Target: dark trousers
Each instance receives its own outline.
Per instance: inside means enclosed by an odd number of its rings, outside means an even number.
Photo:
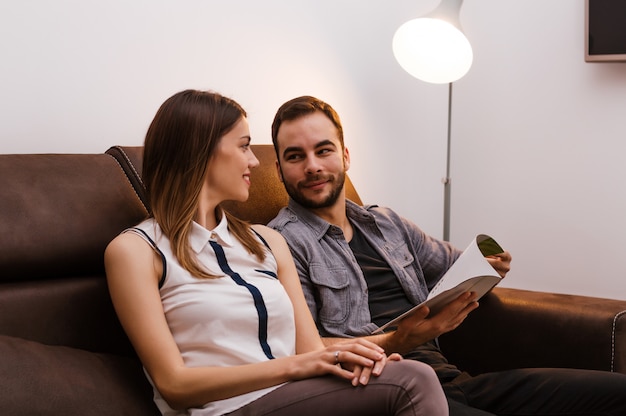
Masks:
[[[626,416],[626,374],[599,371],[567,369],[519,369],[506,371],[482,374],[474,377],[464,374],[443,385],[450,407],[450,416],[486,416],[490,415],[507,416],[517,415],[568,416]]]

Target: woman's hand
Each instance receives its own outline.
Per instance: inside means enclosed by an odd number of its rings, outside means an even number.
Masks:
[[[403,358],[398,354],[393,354],[388,358],[382,348],[372,342],[362,338],[356,338],[332,344],[320,350],[302,354],[296,356],[297,362],[293,369],[295,373],[291,376],[295,379],[302,379],[327,374],[332,374],[351,381],[352,385],[366,385],[372,376],[377,376],[381,374],[388,360],[396,361]]]
[[[399,361],[403,359],[401,355],[397,353],[393,353],[387,357],[384,353],[382,359],[374,363],[374,366],[370,367],[354,366],[352,369],[353,377],[351,381],[353,386],[363,385],[367,385],[372,375],[373,376],[379,376],[382,372],[385,366],[388,361]]]

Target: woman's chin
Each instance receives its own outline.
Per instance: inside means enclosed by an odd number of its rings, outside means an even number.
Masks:
[[[244,194],[234,197],[236,196],[234,196],[226,201],[235,202],[245,202],[247,201],[249,197],[249,193],[245,193],[245,196]]]

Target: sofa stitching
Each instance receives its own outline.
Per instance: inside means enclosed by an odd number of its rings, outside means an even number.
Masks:
[[[618,319],[623,315],[626,314],[626,310],[618,313],[614,316],[612,328],[611,341],[611,360],[610,371],[613,372],[615,371],[615,365],[616,333],[616,328]]]
[[[110,157],[115,161],[120,168],[124,174],[125,179],[126,179],[137,198],[146,211],[149,212],[148,208],[147,207],[144,203],[137,191],[135,189],[131,181],[128,177],[122,166],[118,160],[113,156],[109,154],[106,154]]]
[[[145,188],[145,184],[144,184],[140,174],[139,174],[131,160],[128,156],[127,154],[121,146],[114,146],[122,155],[132,170],[138,180],[142,186],[143,187]]]

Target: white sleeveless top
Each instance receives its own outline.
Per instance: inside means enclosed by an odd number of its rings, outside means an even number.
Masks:
[[[292,304],[282,285],[277,278],[277,263],[269,249],[265,260],[262,264],[229,232],[225,214],[215,230],[210,231],[194,222],[190,237],[191,246],[199,261],[212,274],[221,277],[210,279],[202,279],[191,276],[178,262],[172,252],[169,240],[164,236],[154,219],[148,219],[129,231],[134,231],[158,247],[166,264],[165,271],[160,287],[161,299],[168,324],[186,365],[190,367],[207,366],[234,366],[259,362],[295,354],[295,324]],[[272,387],[209,403],[202,407],[180,412],[170,408],[154,387],[154,399],[163,415],[221,415],[235,410],[251,402],[278,387]]]

